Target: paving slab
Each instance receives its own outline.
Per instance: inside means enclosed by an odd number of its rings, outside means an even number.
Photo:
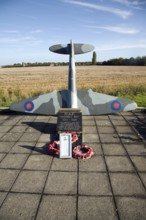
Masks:
[[[125,134],[130,133],[130,134],[133,133],[133,131],[131,127],[127,126],[116,126],[116,129],[118,133],[127,133]]]
[[[16,142],[12,148],[11,147],[10,153],[17,153],[22,154],[20,153],[25,154],[30,154],[33,150],[35,147],[36,142],[24,142],[18,141],[20,142]]]
[[[24,141],[29,142],[37,142],[41,134],[39,133],[24,133],[20,139],[21,142],[26,142]]]
[[[145,171],[146,173],[146,156],[131,156],[131,159],[135,165],[138,171]]]
[[[83,120],[82,122],[83,126],[95,126],[95,121],[91,119],[92,120]]]
[[[9,193],[9,194],[4,203],[0,211],[0,219],[5,220],[12,219],[12,220],[16,219],[14,220],[20,219],[18,220],[30,219],[34,219],[35,214],[39,203],[40,197],[41,196],[37,195],[31,194],[33,195],[27,194],[19,194]]]
[[[10,117],[11,116],[5,115],[0,115],[0,120],[4,119],[2,120],[4,121]]]
[[[100,172],[104,171],[102,172],[106,172],[106,169],[103,157],[102,156],[98,156],[96,155],[91,159],[93,160],[79,160],[79,171],[89,171]]]
[[[36,116],[31,116],[33,115],[29,116],[24,116],[23,114],[23,116],[17,123],[17,125],[31,125],[34,120],[35,120]]]
[[[41,132],[45,129],[46,125],[45,123],[32,122],[34,123],[30,126],[32,127],[28,127],[26,131],[26,132],[30,133],[29,132],[35,133],[33,132]]]
[[[42,142],[49,143],[51,140],[51,135],[49,134],[41,134],[38,140],[38,142]]]
[[[146,187],[146,173],[140,173],[140,176],[144,185],[145,185],[145,189]]]
[[[36,193],[41,193],[44,187],[45,181],[46,181],[47,173],[46,171],[21,171],[21,172],[18,177],[16,181],[13,186],[11,191],[14,192],[19,192]]]
[[[0,138],[4,136],[6,134],[1,132],[0,134]]]
[[[109,115],[109,118],[112,120],[119,120],[117,121],[122,120],[123,120],[123,118],[120,114],[116,113],[118,114]]]
[[[117,134],[101,134],[103,133],[99,134],[100,136],[101,142],[104,143],[120,143],[120,140]]]
[[[0,152],[2,153],[6,153],[10,151],[13,146],[16,142],[10,142],[4,141],[0,141]]]
[[[14,142],[18,141],[23,134],[24,133],[12,133],[10,132],[5,134],[1,137],[0,141],[6,142],[4,141]]]
[[[0,117],[0,125],[2,125],[4,123],[5,119],[2,120]]]
[[[5,126],[0,126],[0,132],[4,133],[9,131],[12,127],[11,125],[3,125]]]
[[[3,202],[6,197],[7,193],[5,192],[0,192],[0,208]]]
[[[83,133],[89,133],[90,131],[90,134],[96,134],[97,132],[97,128],[94,126],[83,126]]]
[[[106,173],[102,173],[80,172],[79,177],[79,194],[82,195],[111,195],[111,190],[107,174]]]
[[[109,121],[111,120],[106,119],[108,120],[100,120],[96,119],[96,123],[98,127],[102,126],[107,127],[108,126],[112,126],[111,122]]]
[[[120,125],[124,126],[128,126],[128,123],[124,120],[111,120],[114,126],[122,126]]]
[[[95,197],[87,196],[89,197],[83,196],[79,196],[78,216],[78,219],[83,220],[89,219],[94,220],[105,220],[103,219],[110,220],[118,220],[116,213],[115,206],[114,208],[114,203],[112,197]]]
[[[126,172],[135,172],[134,167],[133,168],[131,161],[127,158],[129,157],[123,156],[107,156],[105,157],[108,168],[109,171],[112,172],[119,172],[117,171]]]
[[[48,155],[43,155],[39,154],[41,155],[30,155],[26,163],[25,162],[25,167],[24,165],[23,169],[34,170],[49,170],[50,168],[51,163],[52,161],[52,157],[48,157]]]
[[[15,127],[11,127],[13,128],[9,131],[12,133],[18,133],[16,132],[20,133],[18,132],[22,133],[26,131],[27,127],[27,126],[22,125],[24,126],[18,125],[19,126],[16,125]],[[4,127],[4,126],[3,125],[3,127]]]
[[[117,201],[118,210],[120,215],[120,219],[123,220],[145,220],[146,218],[146,199],[141,198],[137,198],[131,197],[133,198],[127,197],[121,197],[123,198],[118,198],[116,199]]]
[[[0,161],[2,161],[2,160],[6,155],[6,153],[0,153]]]
[[[108,127],[104,126],[98,126],[98,129],[99,133],[103,134],[101,133],[105,134],[109,134],[116,133],[116,130],[111,126],[106,126]]]
[[[140,180],[136,174],[132,173],[110,173],[111,181],[113,189],[115,195],[134,196],[146,196],[146,192]]]
[[[1,169],[0,169],[0,190],[3,191],[8,191],[11,187],[15,180],[19,172],[18,170]]]
[[[8,154],[3,160],[0,164],[0,168],[7,168],[20,169],[22,168],[28,157],[28,155],[26,154],[20,154],[22,155],[16,154]]]
[[[58,219],[67,220],[74,219],[78,220],[85,219],[98,219],[121,220],[128,219],[133,220],[145,219],[146,213],[145,209],[146,191],[146,114],[139,112],[130,112],[112,115],[94,116],[83,116],[83,143],[93,148],[94,152],[94,156],[89,160],[65,159],[61,159],[57,156],[48,155],[48,144],[56,138],[57,117],[53,116],[46,116],[26,115],[9,112],[0,112],[0,219],[4,220],[11,219],[25,219],[29,220],[50,219]]]
[[[66,172],[50,171],[46,184],[44,192],[46,193],[53,194],[66,194],[70,195],[78,193],[77,192],[77,173],[75,172]]]
[[[90,133],[92,134],[89,133],[88,134],[84,134],[83,136],[83,140],[84,142],[97,143],[99,142],[99,138],[98,134],[94,134]]]
[[[109,118],[109,116],[107,115],[97,115],[99,116],[95,116],[93,117],[97,120],[108,120]],[[89,117],[91,116],[87,116],[85,117]]]
[[[140,156],[144,155],[142,156],[146,155],[146,147],[144,143],[138,143],[136,144],[124,144],[125,147],[129,155],[142,155]]]
[[[12,118],[14,119],[9,119],[5,121],[4,121],[2,125],[16,125],[16,123],[18,123],[20,119],[18,118]]]
[[[82,117],[83,121],[87,120],[91,120],[89,121],[94,120],[94,116],[85,116],[83,115]]]
[[[62,171],[77,171],[78,169],[78,162],[77,160],[73,158],[68,160],[69,159],[61,159],[61,160],[58,158],[54,158],[53,161],[51,168],[51,170]]]
[[[115,143],[111,144],[104,144],[106,143],[102,144],[103,149],[104,153],[104,155],[126,155],[126,152],[124,148],[121,143],[113,144]]]
[[[55,195],[57,196],[50,195],[52,196],[43,196],[43,198],[38,212],[37,219],[38,220],[75,220],[76,218],[76,197],[74,196],[61,196]]]

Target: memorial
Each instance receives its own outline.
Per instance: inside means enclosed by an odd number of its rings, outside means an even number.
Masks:
[[[60,109],[58,113],[57,130],[60,131],[71,131],[82,132],[82,114],[80,110],[78,109]]]
[[[75,55],[83,54],[90,52],[94,49],[94,46],[89,44],[75,43],[71,42],[68,44],[59,44],[51,46],[49,49],[52,52],[61,54],[65,55],[69,55],[69,60],[68,83],[68,89],[59,91],[55,90],[49,93],[44,94],[14,103],[10,106],[10,110],[15,111],[23,112],[31,114],[52,115],[57,115],[61,108],[68,108],[74,109],[79,108],[83,115],[98,115],[111,114],[120,112],[125,111],[131,111],[136,109],[137,105],[134,101],[105,94],[95,92],[91,89],[85,90],[77,90],[76,85],[76,76],[75,59]],[[90,77],[90,72],[89,75]]]
[[[82,146],[82,114],[80,110],[81,109],[60,109],[58,113],[57,128],[58,134],[59,132],[60,148],[60,158],[71,158],[70,153],[74,147],[78,146],[78,145]],[[68,149],[68,154],[64,155],[63,156],[64,149]],[[64,137],[65,141],[63,143],[63,139]],[[69,139],[68,135],[69,133],[70,137]],[[71,148],[69,151],[69,147]]]
[[[125,111],[131,111],[137,109],[137,104],[133,101],[126,99],[95,92],[90,89],[88,91],[82,90],[77,91],[76,82],[76,77],[75,60],[74,55],[78,54],[82,54],[90,52],[94,49],[94,45],[87,44],[75,43],[74,45],[72,41],[68,44],[59,44],[51,46],[49,49],[53,52],[66,55],[69,55],[68,85],[68,89],[66,90],[58,91],[54,90],[53,92],[17,102],[12,104],[10,107],[10,110],[23,112],[35,114],[48,115],[58,115],[57,130],[59,134],[59,140],[54,141],[49,144],[49,153],[56,155],[60,155],[60,158],[71,158],[73,152],[73,156],[77,158],[87,159],[94,155],[92,148],[86,145],[82,145],[82,115],[96,115],[111,114],[120,112]]]

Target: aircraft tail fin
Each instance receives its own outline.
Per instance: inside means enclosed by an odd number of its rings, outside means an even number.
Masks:
[[[67,55],[68,53],[68,56],[71,52],[71,44],[56,44],[58,45],[54,45],[49,48],[50,51],[61,54]],[[80,54],[87,53],[93,50],[94,48],[94,46],[89,44],[80,44],[74,43],[74,53],[76,54]]]

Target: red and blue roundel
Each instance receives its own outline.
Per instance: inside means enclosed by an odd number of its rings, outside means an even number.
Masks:
[[[116,100],[111,103],[111,107],[113,111],[120,111],[122,107],[121,103],[119,102],[121,101]]]
[[[28,101],[24,103],[24,107],[25,111],[29,111],[29,112],[33,110],[34,108],[34,103],[32,101]]]

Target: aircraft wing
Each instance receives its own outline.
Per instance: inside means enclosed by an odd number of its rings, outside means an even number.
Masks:
[[[106,95],[101,93],[93,92],[91,89],[87,91],[81,90],[80,89],[77,93],[78,103],[78,108],[81,109],[83,115],[98,115],[109,114],[126,111],[131,111],[136,109],[137,108],[137,104],[133,101],[127,99],[119,98],[114,96]],[[56,115],[58,112],[60,108],[67,108],[67,100],[68,90],[59,91],[55,91],[28,99],[13,103],[10,107],[10,110],[15,111],[29,113],[44,115]]]
[[[137,108],[137,104],[133,101],[127,99],[121,98],[115,97],[117,96],[112,96],[100,93],[95,92],[90,89],[87,91],[78,91],[78,106],[82,111],[84,116],[85,115],[97,115],[110,114],[119,112],[130,111],[134,110]]]
[[[55,89],[55,91],[45,94],[28,99],[17,102],[15,102],[10,106],[10,110],[15,111],[29,113],[44,115],[55,115],[57,114],[59,109],[63,106],[65,107],[66,99],[66,92],[64,91],[56,91]]]

